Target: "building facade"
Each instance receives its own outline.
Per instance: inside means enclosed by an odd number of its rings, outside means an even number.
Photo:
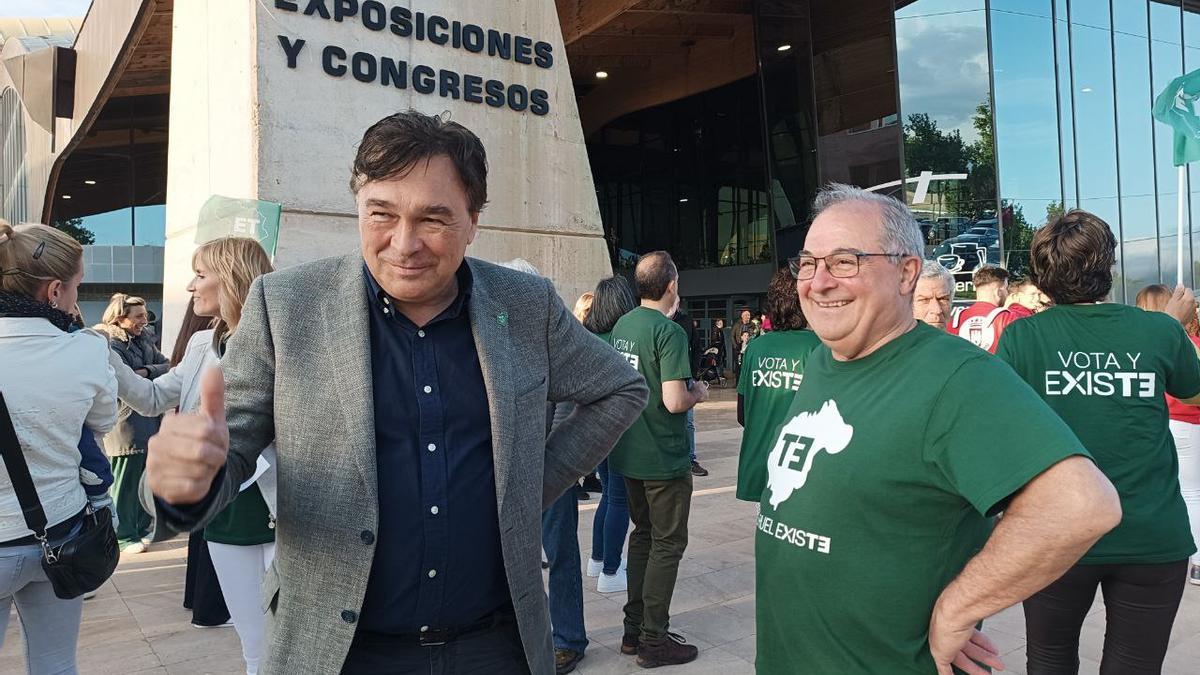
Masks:
[[[165,302],[168,321],[181,305],[198,215],[213,195],[278,205],[278,261],[284,265],[354,246],[353,204],[342,180],[354,142],[368,124],[389,111],[409,107],[451,114],[481,132],[492,156],[492,202],[472,254],[495,259],[527,257],[552,277],[567,300],[613,269],[626,274],[645,251],[668,249],[679,264],[685,305],[707,334],[712,321],[759,305],[769,276],[802,247],[816,190],[828,181],[849,183],[902,198],[919,217],[928,255],[955,272],[961,297],[971,297],[970,273],[984,261],[1024,273],[1033,230],[1064,208],[1088,208],[1109,222],[1120,243],[1114,300],[1128,302],[1146,283],[1174,282],[1178,191],[1170,129],[1152,121],[1151,102],[1170,80],[1200,66],[1200,0],[520,0],[496,12],[465,2],[361,2],[353,15],[325,17],[338,3],[287,2],[175,3],[170,0],[96,0],[83,21],[11,29],[0,57],[0,187],[5,217],[55,223],[91,238],[87,275],[89,299],[125,287]],[[1195,286],[1200,174],[1189,167],[1185,185],[1184,283]],[[472,77],[504,89],[496,101],[472,100],[441,79],[447,71],[456,86]],[[529,43],[528,60],[505,56],[504,38]]]

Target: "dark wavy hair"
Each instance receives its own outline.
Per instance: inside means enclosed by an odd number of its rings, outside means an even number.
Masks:
[[[772,331],[802,330],[808,326],[807,321],[803,314],[799,301],[795,280],[788,269],[780,269],[771,278],[768,287],[764,308],[766,314],[771,323]]]
[[[488,169],[485,149],[479,138],[470,130],[458,123],[435,115],[426,115],[411,109],[382,118],[366,131],[359,145],[353,165],[350,187],[355,194],[366,182],[406,175],[418,162],[438,156],[445,156],[451,160],[467,195],[469,211],[473,214],[481,212],[487,201],[487,177]]]
[[[1074,209],[1059,216],[1037,231],[1031,241],[1030,280],[1057,304],[1074,304],[1100,301],[1107,297],[1112,287],[1112,270],[1115,263],[1116,240],[1108,224],[1102,219],[1087,211]]]
[[[583,321],[584,327],[592,333],[601,334],[610,332],[621,317],[633,309],[637,304],[632,291],[626,279],[620,276],[613,276],[600,281],[593,292],[593,299],[591,309]]]

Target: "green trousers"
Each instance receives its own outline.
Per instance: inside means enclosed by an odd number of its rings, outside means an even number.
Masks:
[[[666,637],[669,624],[669,612],[680,561],[687,544],[687,530],[693,485],[691,472],[682,477],[663,481],[640,480],[627,478],[629,513],[635,529],[630,533],[627,565],[628,585],[628,601],[625,607],[624,629],[626,634],[637,634],[643,642],[658,642]]]
[[[139,487],[145,468],[146,454],[142,452],[137,454],[110,458],[114,481],[110,491],[119,521],[119,526],[116,533],[119,545],[123,548],[139,541],[149,534],[152,517],[143,509],[139,497]]]

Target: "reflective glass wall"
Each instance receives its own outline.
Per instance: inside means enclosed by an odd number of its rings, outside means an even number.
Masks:
[[[1083,208],[1104,217],[1120,241],[1113,300],[1129,302],[1145,284],[1175,281],[1178,174],[1172,163],[1171,129],[1155,122],[1150,114],[1154,97],[1186,70],[1200,67],[1200,6],[1175,0],[988,0],[995,113],[996,168],[1007,264],[1020,272],[1027,263],[1027,248],[1034,229],[1064,208]],[[1185,283],[1195,285],[1192,234],[1184,240]],[[1191,233],[1191,213],[1200,208],[1194,179],[1184,218],[1185,231]]]

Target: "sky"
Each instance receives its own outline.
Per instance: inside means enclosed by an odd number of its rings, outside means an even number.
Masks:
[[[91,0],[0,0],[0,17],[82,17],[86,12]]]

